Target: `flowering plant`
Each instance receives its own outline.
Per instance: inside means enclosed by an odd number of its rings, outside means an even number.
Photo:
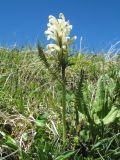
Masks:
[[[49,70],[52,75],[53,76],[57,78],[61,83],[62,87],[62,113],[63,131],[63,144],[66,144],[66,134],[67,136],[66,129],[66,71],[66,67],[71,64],[69,64],[68,56],[69,54],[69,45],[71,45],[77,37],[76,36],[72,37],[70,37],[70,33],[72,29],[72,25],[70,25],[69,21],[66,21],[64,16],[63,13],[60,13],[59,15],[59,19],[57,19],[53,16],[50,15],[49,18],[48,28],[45,32],[46,37],[47,35],[47,40],[52,40],[52,43],[48,44],[47,47],[47,52],[50,53],[58,53],[56,54],[55,54],[54,58],[57,57],[57,59],[56,64],[58,61],[58,64],[57,65],[61,72],[61,77],[62,78],[58,79],[58,74],[57,76],[55,71],[55,74],[52,69],[51,71],[50,65],[47,60],[43,50],[42,49],[38,44],[38,48],[39,54],[45,65]],[[57,70],[57,67],[54,68]]]

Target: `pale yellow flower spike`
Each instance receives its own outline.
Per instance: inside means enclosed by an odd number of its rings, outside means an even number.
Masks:
[[[76,36],[72,37],[70,37],[70,33],[72,29],[72,25],[70,25],[69,21],[66,21],[65,18],[64,14],[62,13],[59,14],[59,19],[56,19],[54,16],[50,15],[49,18],[48,28],[46,32],[45,30],[45,35],[47,36],[47,40],[53,40],[54,44],[49,44],[47,48],[47,49],[51,51],[51,53],[56,51],[56,52],[60,52],[61,48],[64,51],[67,51],[69,45],[71,45],[77,37]],[[66,53],[68,52],[64,52]]]

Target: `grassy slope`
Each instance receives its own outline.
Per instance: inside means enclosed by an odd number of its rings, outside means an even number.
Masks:
[[[38,118],[40,114],[48,112],[48,125],[52,128],[52,132],[48,127],[47,129],[47,133],[43,139],[47,139],[46,136],[53,138],[53,144],[56,136],[54,125],[56,125],[57,129],[60,134],[61,130],[61,114],[58,115],[58,113],[61,113],[61,86],[51,76],[48,71],[40,60],[37,54],[30,51],[28,52],[19,52],[15,50],[9,51],[5,49],[1,49],[0,52],[0,123],[9,123],[12,127],[13,132],[12,135],[16,140],[18,142],[20,142],[22,135],[27,132],[29,136],[26,144],[20,144],[23,148],[23,150],[30,152],[30,148],[33,142],[34,134],[36,130],[35,124],[33,123],[34,119]],[[68,79],[67,84],[68,95],[67,96],[68,116],[68,120],[74,120],[74,107],[72,110],[73,100],[72,102],[73,96],[73,92],[75,85],[76,87],[76,82],[79,77],[80,70],[84,68],[86,78],[88,82],[95,85],[98,79],[103,72],[108,74],[111,78],[115,79],[115,77],[119,75],[120,70],[119,66],[119,62],[113,61],[105,62],[104,58],[105,57],[101,56],[82,55],[78,58],[73,57],[71,61],[76,62],[76,65],[72,66],[73,67],[67,69],[67,75]],[[44,159],[53,159],[48,156],[47,150],[46,148],[46,153],[43,154]],[[58,154],[61,150],[59,145],[55,154]],[[40,145],[39,149],[43,147],[44,149],[44,145]],[[31,152],[37,152],[34,148]],[[37,141],[35,145],[38,145]],[[40,154],[43,152],[41,150]],[[50,152],[55,152],[54,150]],[[51,142],[48,144],[51,145]],[[114,136],[114,130],[113,133]],[[58,135],[61,136],[61,134]]]

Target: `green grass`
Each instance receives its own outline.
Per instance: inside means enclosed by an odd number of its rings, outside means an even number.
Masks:
[[[26,160],[24,159],[49,160],[90,160],[94,159],[98,160],[105,159],[103,160],[115,159],[117,160],[120,156],[120,93],[120,56],[118,55],[115,60],[106,61],[104,55],[81,54],[70,57],[70,62],[75,64],[66,68],[66,117],[67,139],[66,146],[63,146],[62,139],[62,101],[61,103],[62,95],[62,87],[59,80],[61,73],[57,72],[56,71],[57,77],[50,73],[57,66],[52,56],[47,55],[47,59],[50,65],[50,71],[44,64],[37,52],[0,49],[0,124],[0,141],[1,159],[18,159]],[[113,108],[115,112],[110,112]]]

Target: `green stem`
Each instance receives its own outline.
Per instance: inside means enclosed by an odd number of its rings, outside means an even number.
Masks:
[[[78,108],[76,104],[75,109],[76,119],[75,120],[76,130],[77,132],[78,125],[79,123],[79,119]]]
[[[62,107],[63,111],[62,109],[62,115],[63,129],[63,143],[65,146],[66,140],[66,83],[65,72],[65,68],[63,64],[62,69],[62,83],[63,81],[62,86],[62,105],[63,109]]]

